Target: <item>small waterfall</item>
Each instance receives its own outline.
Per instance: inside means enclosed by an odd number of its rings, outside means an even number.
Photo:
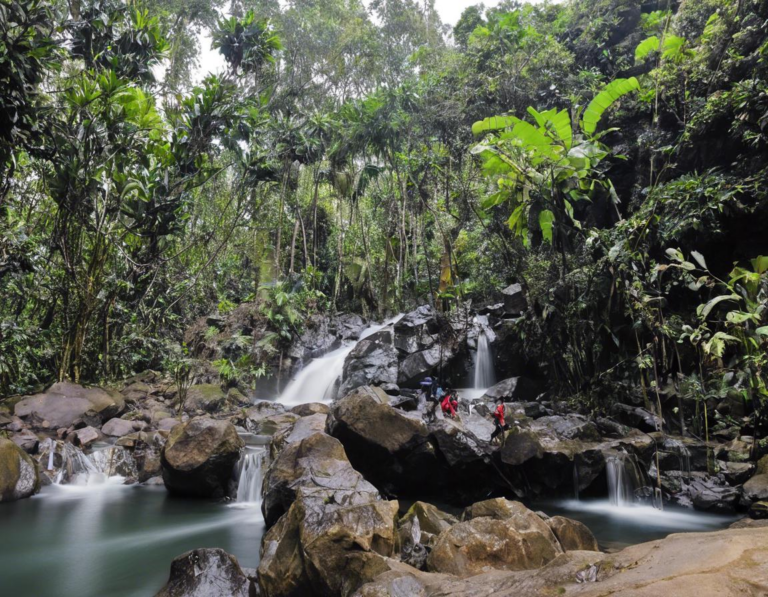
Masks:
[[[635,490],[640,486],[641,482],[640,476],[634,459],[626,453],[620,453],[616,455],[608,457],[606,461],[606,469],[608,484],[609,499],[612,506],[623,507],[633,505],[635,498]]]
[[[330,402],[334,399],[337,388],[337,382],[342,378],[345,360],[358,343],[353,342],[345,345],[340,348],[313,360],[297,374],[281,394],[279,402],[289,405],[296,405],[311,402]],[[361,334],[360,340],[367,338],[387,326],[397,321],[401,316],[401,314],[381,324],[372,325]]]
[[[686,446],[679,440],[671,438],[668,438],[665,443],[664,447],[672,453],[677,455],[679,464],[678,470],[683,474],[686,480],[690,480],[691,467],[690,462],[690,452]]]
[[[238,466],[238,477],[237,502],[242,503],[247,503],[260,504],[262,497],[262,490],[263,474],[267,465],[267,450],[263,448],[246,447],[241,456]]]
[[[492,355],[488,338],[484,331],[479,334],[477,341],[477,350],[475,360],[474,383],[474,388],[488,388],[494,385],[495,381],[495,375]]]
[[[574,494],[574,498],[577,502],[580,500],[580,489],[579,491],[580,481],[579,474],[576,460],[574,457],[573,468],[573,476]]]
[[[111,446],[96,450],[92,454],[88,455],[72,444],[67,442],[58,442],[48,438],[41,446],[41,461],[47,455],[47,465],[46,470],[51,472],[53,483],[57,485],[69,485],[88,486],[105,484],[110,478],[121,481],[126,478],[135,479],[137,475],[136,465],[130,452],[123,447]]]

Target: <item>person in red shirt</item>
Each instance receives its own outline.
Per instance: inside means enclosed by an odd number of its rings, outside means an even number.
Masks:
[[[441,404],[441,408],[444,416],[448,416],[451,418],[455,418],[456,414],[456,410],[454,404],[458,403],[453,399],[452,394],[450,390],[448,390]]]
[[[494,425],[494,430],[491,435],[490,441],[493,442],[495,438],[500,436],[500,443],[503,445],[505,441],[505,431],[508,427],[505,421],[505,407],[502,399],[499,402],[493,413]]]

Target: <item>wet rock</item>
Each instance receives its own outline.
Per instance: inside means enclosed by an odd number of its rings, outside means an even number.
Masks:
[[[500,498],[476,504],[464,510],[463,521],[440,534],[427,561],[428,570],[437,572],[452,573],[464,577],[494,570],[528,570],[542,567],[563,551],[549,526],[534,513],[518,502],[511,502]]]
[[[230,388],[227,393],[226,398],[226,402],[231,405],[238,406],[248,406],[252,404],[252,401],[236,388]]]
[[[270,451],[273,459],[284,449],[286,445],[298,442],[316,433],[323,433],[326,427],[328,415],[319,413],[314,415],[302,417],[295,421],[293,425],[286,427],[274,434],[270,447]]]
[[[184,409],[189,412],[203,411],[210,413],[216,412],[222,409],[226,402],[226,395],[219,385],[211,384],[200,384],[192,386],[188,389],[184,405]]]
[[[364,319],[358,315],[350,313],[345,313],[337,316],[335,320],[336,334],[343,340],[358,340],[366,326],[366,323]]]
[[[412,337],[427,334],[434,334],[438,332],[440,327],[436,310],[431,305],[423,305],[416,309],[406,314],[395,323],[394,330],[396,335],[404,337]]]
[[[739,485],[744,483],[753,475],[755,468],[753,464],[745,462],[743,463],[733,462],[717,461],[718,467],[730,485]]]
[[[102,434],[112,437],[122,437],[140,430],[135,421],[114,418],[110,420],[102,426]]]
[[[297,422],[301,417],[291,412],[285,412],[283,413],[270,415],[256,419],[248,419],[247,423],[247,428],[256,435],[273,436],[289,428]]]
[[[658,430],[660,426],[658,417],[652,413],[642,408],[619,403],[615,403],[611,409],[611,416],[620,423],[647,432],[653,432]]]
[[[686,494],[689,496],[694,507],[699,510],[720,513],[731,513],[736,511],[742,493],[737,489],[726,485],[714,477],[696,478],[694,477],[685,489]]]
[[[418,521],[418,543],[431,547],[441,533],[460,521],[456,517],[441,510],[429,503],[416,501],[398,522],[398,531],[402,542],[407,539],[411,539],[413,535],[414,523]]]
[[[428,349],[408,355],[401,363],[397,380],[397,383],[403,386],[411,386],[416,384],[425,377],[433,373],[435,369],[441,362],[441,357],[448,356],[443,354],[443,349],[439,346],[434,346]]]
[[[543,425],[549,427],[557,437],[567,440],[600,441],[601,437],[596,425],[584,416],[575,414],[569,415],[557,415],[540,418],[537,422],[537,426]]]
[[[332,596],[352,594],[355,590],[385,570],[382,558],[394,556],[397,543],[395,524],[398,502],[377,501],[339,504],[333,499],[334,491],[302,488],[288,511],[265,535],[258,575],[259,584],[264,597],[276,597],[310,595]]]
[[[594,536],[587,526],[580,522],[560,516],[554,516],[546,520],[546,523],[554,533],[563,550],[568,551],[578,550],[583,551],[599,551],[598,543]]]
[[[30,456],[11,440],[0,438],[0,502],[8,502],[32,496],[39,491],[40,483],[37,466]]]
[[[125,404],[121,395],[117,393],[111,393],[96,387],[86,388],[79,385],[67,382],[60,382],[55,384],[43,393],[22,398],[14,407],[15,415],[23,419],[27,419],[44,427],[43,423],[48,422],[47,428],[69,427],[90,412],[97,416],[99,422],[109,419],[118,415],[124,410]]]
[[[486,391],[484,398],[494,401],[501,399],[505,402],[525,402],[534,401],[540,393],[540,388],[538,383],[528,378],[522,377],[512,377],[499,382]]]
[[[750,478],[743,486],[743,491],[745,498],[753,502],[756,501],[768,500],[768,473],[759,473]]]
[[[168,490],[177,494],[198,497],[222,497],[226,495],[230,479],[244,443],[231,423],[202,417],[193,419],[185,424],[174,427],[162,452],[161,461],[163,478]]]
[[[527,302],[524,290],[520,284],[513,284],[501,291],[504,298],[504,311],[507,315],[518,316],[527,309]]]
[[[630,428],[614,421],[603,417],[598,417],[595,421],[599,432],[604,436],[608,437],[619,438],[624,437],[629,434]]]
[[[716,459],[728,462],[740,463],[747,462],[750,460],[752,445],[751,441],[745,441],[740,438],[738,438],[718,448],[716,452]]]
[[[251,582],[243,571],[235,557],[218,548],[209,548],[190,551],[174,559],[171,565],[170,577],[165,587],[155,597],[224,597],[248,597],[253,594],[251,590]]]
[[[321,403],[306,403],[295,406],[289,410],[300,417],[312,416],[318,414],[327,414],[330,412],[330,408],[327,404]]]
[[[97,441],[101,436],[98,430],[90,426],[88,426],[75,431],[68,436],[68,440],[72,439],[73,443],[79,446],[86,447]]]
[[[263,499],[262,508],[267,526],[274,525],[296,499],[300,489],[326,490],[335,504],[350,504],[365,503],[379,499],[379,494],[375,487],[366,481],[361,474],[354,469],[348,459],[344,447],[338,440],[323,433],[315,433],[306,438],[286,446],[269,468],[264,480]]]
[[[329,433],[340,440],[344,445],[354,467],[361,472],[376,485],[395,492],[399,490],[416,491],[424,488],[433,490],[435,477],[439,468],[436,451],[429,441],[429,432],[419,413],[408,413],[391,407],[389,397],[380,389],[365,386],[357,389],[336,402],[332,407],[328,423]]]
[[[529,431],[514,431],[507,434],[504,445],[501,447],[499,452],[501,460],[506,464],[514,466],[519,466],[532,459],[541,459],[543,455],[543,449],[536,435]]]
[[[37,452],[39,444],[39,437],[28,429],[23,429],[11,435],[11,440],[28,454],[33,454]]]
[[[381,333],[369,337],[359,342],[348,356],[344,364],[342,382],[338,395],[342,396],[359,387],[367,385],[379,385],[398,382],[398,358],[396,349],[391,343],[380,341]]]

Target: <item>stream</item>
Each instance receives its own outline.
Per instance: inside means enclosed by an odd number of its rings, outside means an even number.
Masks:
[[[244,451],[236,472],[240,481],[235,502],[182,499],[169,496],[163,486],[122,485],[122,477],[93,476],[76,485],[48,485],[35,497],[0,505],[0,596],[20,597],[148,597],[155,594],[167,581],[172,560],[188,550],[204,547],[218,547],[236,556],[244,568],[256,568],[264,526],[260,507],[261,483],[266,462],[264,446],[249,445]],[[718,530],[727,526],[736,519],[680,509],[660,511],[615,500],[579,501],[574,499],[532,503],[531,507],[552,515],[563,515],[579,520],[591,529],[603,549],[614,550],[640,542],[658,539],[675,532]],[[289,405],[317,400],[319,391],[327,403],[332,399],[347,356],[356,344],[350,343],[305,365],[278,400]],[[492,355],[485,335],[481,334],[475,361],[475,387],[458,391],[467,400],[481,397],[493,379]],[[363,333],[364,338],[384,327],[376,324]],[[619,478],[614,485],[620,489],[623,481]]]

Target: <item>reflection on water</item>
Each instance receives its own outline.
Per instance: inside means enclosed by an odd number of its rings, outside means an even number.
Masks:
[[[561,515],[580,521],[589,527],[603,549],[615,550],[631,545],[663,538],[672,533],[713,531],[725,528],[735,521],[738,517],[711,514],[682,508],[668,507],[663,512],[650,506],[633,505],[614,506],[607,500],[554,500],[536,502],[529,507],[535,510],[540,510],[550,516]]]
[[[212,501],[175,499],[167,494],[164,488],[125,486],[110,482],[100,486],[49,486],[33,498],[0,505],[0,595],[19,597],[58,597],[74,595],[81,597],[147,597],[155,594],[167,580],[172,559],[188,550],[203,547],[219,547],[236,556],[244,568],[258,565],[259,547],[263,530],[263,521],[259,507],[233,508]]]

